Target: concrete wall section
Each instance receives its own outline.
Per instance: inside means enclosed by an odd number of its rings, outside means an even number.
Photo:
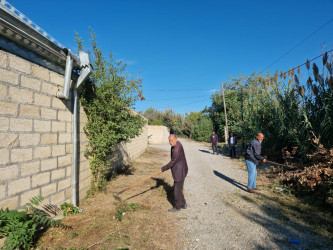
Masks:
[[[54,72],[7,52],[0,50],[0,208],[18,209],[25,205],[33,196],[41,195],[52,204],[59,204],[65,201],[70,201],[71,196],[73,155],[73,131],[72,98],[67,101],[59,99],[55,96],[58,90],[63,88],[64,76]],[[80,191],[84,191],[89,187],[87,179],[90,179],[90,171],[87,158],[80,157],[79,165]],[[80,126],[80,152],[84,151],[87,140],[83,132],[83,126]],[[80,109],[81,124],[85,121],[84,110]]]
[[[148,128],[148,140],[149,144],[165,144],[169,143],[168,138],[168,137],[170,133],[168,128],[164,126],[155,126],[149,125]]]

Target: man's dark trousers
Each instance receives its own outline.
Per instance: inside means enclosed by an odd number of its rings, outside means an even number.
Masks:
[[[174,182],[174,196],[175,208],[179,209],[185,206],[186,204],[186,202],[183,194],[184,180],[178,182]]]
[[[215,151],[218,155],[217,147],[217,143],[216,142],[212,142],[213,155]]]
[[[236,157],[236,156],[235,147],[236,149],[235,145],[231,145],[230,148],[230,157]]]

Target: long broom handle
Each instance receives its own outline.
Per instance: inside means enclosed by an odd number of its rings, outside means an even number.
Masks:
[[[274,162],[266,160],[266,162],[272,163],[277,165],[289,167],[289,166],[282,164],[281,164]]]
[[[151,178],[156,175],[160,174],[161,173],[160,170],[159,171],[153,174],[138,182],[128,187],[116,194],[116,196],[117,196],[125,191],[130,189],[143,182]]]

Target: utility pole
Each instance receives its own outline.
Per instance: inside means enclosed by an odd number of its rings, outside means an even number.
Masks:
[[[226,107],[224,94],[223,81],[221,84],[222,92],[222,94],[224,106],[225,122],[226,123],[225,126],[225,142],[227,145],[228,139],[228,125],[227,118]]]
[[[241,111],[242,127],[242,148],[243,148],[245,147],[244,142],[244,123],[243,108],[243,87],[241,87]]]

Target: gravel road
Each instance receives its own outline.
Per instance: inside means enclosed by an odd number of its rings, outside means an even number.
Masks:
[[[179,237],[184,237],[182,249],[317,249],[332,249],[333,245],[329,248],[320,237],[310,232],[306,226],[297,222],[289,221],[281,223],[274,209],[269,209],[262,201],[262,197],[266,195],[264,191],[260,191],[260,195],[246,192],[247,178],[247,172],[237,166],[237,161],[221,155],[213,155],[211,148],[199,143],[179,138],[184,148],[189,168],[189,172],[185,182],[185,198],[190,208],[174,214],[184,228]],[[156,147],[170,151],[170,145],[160,145]],[[301,244],[290,243],[288,239],[298,239]]]

